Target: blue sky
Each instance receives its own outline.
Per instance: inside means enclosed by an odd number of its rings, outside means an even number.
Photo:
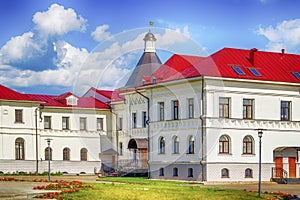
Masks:
[[[125,0],[18,0],[1,0],[0,15],[1,36],[0,41],[0,84],[27,93],[35,93],[58,94],[70,91],[79,94],[91,86],[107,89],[121,87],[124,82],[137,62],[143,50],[143,38],[149,27],[149,21],[155,21],[155,26],[150,28],[157,38],[158,53],[163,62],[173,53],[200,55],[209,55],[225,47],[230,47],[246,49],[256,48],[269,51],[279,51],[284,47],[287,53],[293,53],[300,54],[300,1],[294,0],[189,0],[182,1],[174,0],[157,0],[147,1]]]

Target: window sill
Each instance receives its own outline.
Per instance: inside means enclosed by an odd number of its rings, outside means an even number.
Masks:
[[[232,154],[230,153],[218,153],[218,156],[232,156]]]
[[[16,124],[26,124],[23,122],[13,122]]]
[[[255,157],[257,155],[255,154],[240,154],[244,157]]]

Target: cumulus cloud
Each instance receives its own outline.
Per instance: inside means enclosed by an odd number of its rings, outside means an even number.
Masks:
[[[62,6],[57,4],[52,4],[48,10],[44,12],[38,12],[34,14],[33,19],[34,24],[35,22],[35,27],[41,34],[53,36],[54,35],[62,35],[67,33],[71,31],[85,31],[86,29],[86,22],[88,21],[76,13],[73,9],[70,8],[66,9]]]
[[[294,19],[292,20],[286,20],[282,22],[275,27],[269,26],[265,28],[264,28],[260,26],[257,32],[257,34],[265,36],[269,41],[267,45],[266,44],[266,49],[272,51],[277,51],[283,48],[284,48],[288,51],[296,51],[300,44],[300,19]]]
[[[37,55],[38,54],[39,55],[43,53],[41,43],[38,43],[38,41],[34,39],[34,33],[32,32],[27,32],[20,36],[12,37],[0,50],[1,59],[3,63],[8,63],[12,61],[19,61],[25,59],[29,59]]]
[[[94,40],[98,42],[105,40],[111,36],[110,32],[107,32],[108,28],[109,30],[109,25],[105,24],[101,26],[99,26],[95,29],[96,30],[92,32],[91,35]]]

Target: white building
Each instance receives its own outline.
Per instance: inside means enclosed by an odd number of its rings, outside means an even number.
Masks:
[[[59,96],[42,95],[22,94],[16,92],[1,85],[0,100],[0,109],[1,113],[0,118],[1,124],[0,128],[1,132],[0,143],[1,143],[0,154],[0,173],[13,173],[22,172],[31,173],[48,171],[48,145],[46,139],[51,139],[50,148],[51,172],[76,173],[91,173],[98,172],[101,166],[100,153],[110,147],[109,143],[105,145],[100,143],[106,140],[110,137],[111,131],[111,113],[108,105],[92,98],[88,98],[78,97],[70,93],[63,94]]]
[[[38,147],[39,171],[45,171],[44,153],[47,146],[45,139],[51,138],[53,170],[71,173],[92,173],[98,171],[101,163],[103,172],[116,172],[120,175],[144,175],[148,172],[149,178],[209,181],[258,181],[259,141],[258,130],[262,130],[262,180],[267,182],[271,179],[284,182],[299,181],[300,173],[299,153],[300,149],[300,115],[298,111],[300,107],[299,89],[300,85],[300,56],[292,54],[260,51],[256,49],[246,50],[230,48],[225,48],[207,57],[180,55],[175,54],[162,65],[155,51],[155,36],[150,31],[145,36],[145,50],[134,71],[125,86],[113,92],[92,88],[81,98],[69,93],[56,97],[44,95],[24,95],[11,91],[10,97],[5,97],[6,92],[1,92],[1,130],[0,171],[6,172],[14,165],[14,171],[35,171],[36,147],[35,143],[36,131],[34,123],[35,109],[44,121],[38,123]],[[18,110],[22,110],[24,122],[14,123]],[[25,141],[25,145],[21,147],[19,137]],[[67,117],[70,129],[65,129]],[[25,155],[18,153],[21,149],[25,150]],[[46,105],[42,108],[37,109],[40,104]],[[63,159],[68,155],[70,160]],[[91,103],[78,103],[82,101]]]
[[[258,181],[259,142],[258,129],[263,130],[262,145],[262,181],[268,181],[272,178],[282,178],[278,181],[294,181],[300,177],[299,151],[300,143],[300,116],[297,111],[300,106],[299,92],[300,74],[300,55],[286,54],[283,49],[281,53],[260,51],[256,49],[246,50],[229,48],[225,48],[207,57],[202,57],[179,55],[174,55],[152,74],[144,76],[141,83],[137,83],[134,88],[130,87],[125,91],[116,93],[124,94],[123,98],[112,102],[112,108],[119,118],[123,118],[122,131],[116,131],[119,155],[118,159],[122,164],[122,159],[142,160],[147,154],[143,150],[147,148],[150,178],[195,180],[206,181]],[[149,141],[148,145],[138,145],[142,141]],[[149,111],[149,125],[146,123]]]

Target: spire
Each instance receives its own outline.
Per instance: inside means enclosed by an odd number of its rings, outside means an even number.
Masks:
[[[145,47],[144,52],[155,52],[155,43],[156,39],[153,33],[151,33],[150,27],[149,30],[147,34],[146,34],[144,39],[145,43]],[[154,22],[150,21],[149,24],[151,26],[155,25],[154,24]]]

